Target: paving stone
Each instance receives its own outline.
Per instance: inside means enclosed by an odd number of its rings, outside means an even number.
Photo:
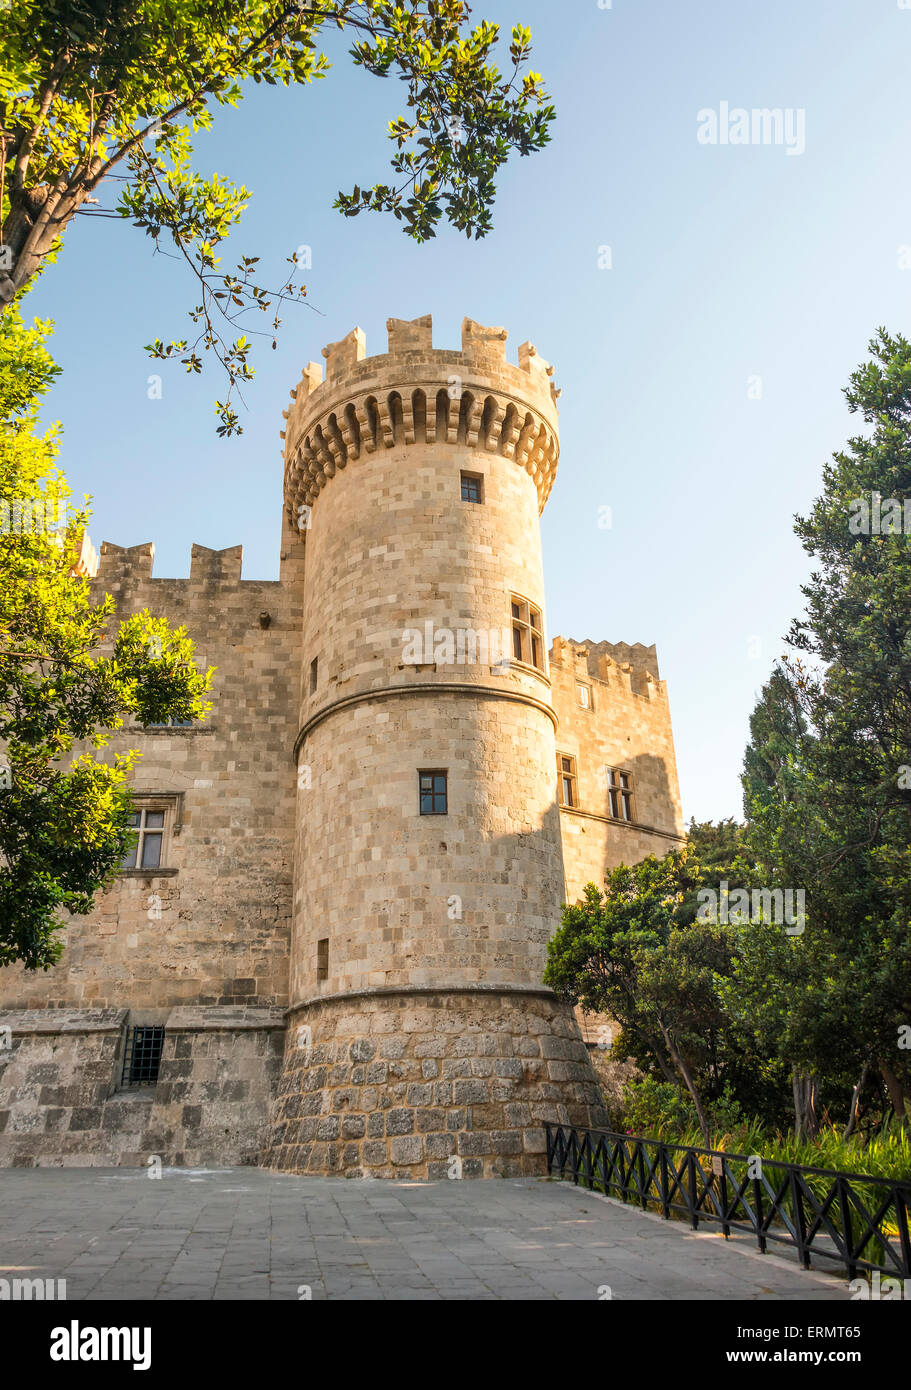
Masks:
[[[350,1181],[343,1178],[298,1177],[249,1168],[174,1174],[164,1193],[142,1170],[20,1168],[0,1172],[0,1201],[10,1216],[0,1234],[0,1264],[33,1269],[34,1277],[67,1279],[67,1300],[299,1300],[301,1286],[309,1286],[312,1300],[379,1301],[596,1300],[606,1284],[615,1300],[845,1300],[845,1281],[816,1271],[803,1271],[792,1257],[759,1254],[744,1236],[726,1242],[711,1228],[694,1234],[684,1222],[668,1222],[560,1182],[525,1178],[481,1181]],[[420,1135],[390,1138],[390,1145],[420,1145]],[[217,1208],[218,1223],[206,1222]]]

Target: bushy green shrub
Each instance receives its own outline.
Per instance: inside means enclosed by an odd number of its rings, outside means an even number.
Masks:
[[[621,1112],[621,1128],[632,1135],[661,1138],[690,1129],[697,1121],[691,1100],[680,1088],[671,1083],[645,1077],[639,1080],[627,1082],[624,1088]]]

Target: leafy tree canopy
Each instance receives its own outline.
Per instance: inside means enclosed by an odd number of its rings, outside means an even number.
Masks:
[[[401,79],[407,113],[389,122],[394,180],[339,193],[335,206],[347,217],[369,210],[391,213],[417,242],[433,236],[442,217],[470,237],[489,232],[496,176],[512,151],[525,156],[546,145],[553,115],[539,75],[527,67],[532,35],[522,24],[513,27],[505,74],[492,61],[500,26],[482,20],[471,28],[469,5],[460,0],[113,0],[19,0],[4,9],[0,38],[0,214],[2,229],[0,301],[19,296],[59,251],[61,236],[76,215],[111,215],[129,219],[159,243],[171,244],[198,281],[199,301],[190,312],[197,337],[148,345],[153,357],[178,357],[189,372],[202,369],[198,349],[213,350],[227,372],[230,392],[218,406],[221,434],[240,432],[231,394],[252,376],[247,335],[231,336],[248,308],[271,314],[266,335],[274,340],[280,303],[305,295],[294,269],[273,291],[255,283],[257,257],[244,257],[234,271],[223,272],[216,249],[239,220],[251,194],[217,175],[206,177],[193,167],[193,136],[211,126],[215,108],[238,105],[248,82],[289,87],[322,78],[330,65],[319,47],[325,31],[337,28],[352,34],[352,62],[370,74]],[[95,195],[115,178],[121,187],[115,205],[98,208]]]
[[[5,750],[0,757],[0,965],[20,961],[30,968],[48,968],[60,956],[60,909],[81,915],[91,911],[96,892],[111,880],[129,847],[132,803],[124,784],[137,755],[129,752],[107,761],[89,750],[66,762],[78,741],[102,751],[111,733],[131,718],[142,724],[205,717],[211,674],[197,671],[187,633],[143,612],[113,626],[114,599],[92,602],[88,581],[77,573],[79,548],[89,511],[84,506],[65,520],[69,492],[56,463],[60,438],[56,427],[39,434],[37,404],[58,370],[44,346],[50,325],[25,326],[14,307],[0,313],[0,743]]]

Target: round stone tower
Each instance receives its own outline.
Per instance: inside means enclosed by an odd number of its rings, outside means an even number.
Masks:
[[[309,363],[287,415],[284,462],[287,523],[305,548],[294,909],[290,1004],[284,1066],[266,1163],[286,1170],[431,1177],[529,1174],[543,1171],[544,1119],[603,1124],[598,1088],[571,1010],[541,985],[547,942],[558,922],[563,894],[561,834],[556,794],[555,720],[547,671],[539,517],[553,484],[559,450],[553,369],[524,343],[517,367],[505,362],[505,332],[464,320],[461,352],[433,350],[430,316],[410,322],[389,320],[389,352],[367,359],[360,329],[323,350],[328,373]]]

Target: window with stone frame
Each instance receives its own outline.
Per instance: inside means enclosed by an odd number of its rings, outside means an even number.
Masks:
[[[589,684],[582,682],[576,682],[577,700],[582,709],[592,710],[592,688]]]
[[[578,808],[577,771],[575,756],[557,753],[558,783],[558,797],[560,805],[570,808]]]
[[[446,770],[436,770],[423,770],[419,772],[419,809],[421,815],[448,815],[448,775]]]
[[[130,818],[130,827],[133,832],[134,839],[121,864],[121,872],[146,872],[153,873],[166,870],[168,848],[171,837],[178,832],[182,799],[180,794],[171,795],[157,794],[144,798],[134,797],[134,810]]]
[[[521,596],[513,594],[510,597],[511,610],[513,653],[514,659],[544,671],[544,649],[543,626],[541,610]]]
[[[608,814],[613,818],[630,822],[635,819],[633,780],[632,774],[626,770],[614,768],[607,768],[608,794]]]

